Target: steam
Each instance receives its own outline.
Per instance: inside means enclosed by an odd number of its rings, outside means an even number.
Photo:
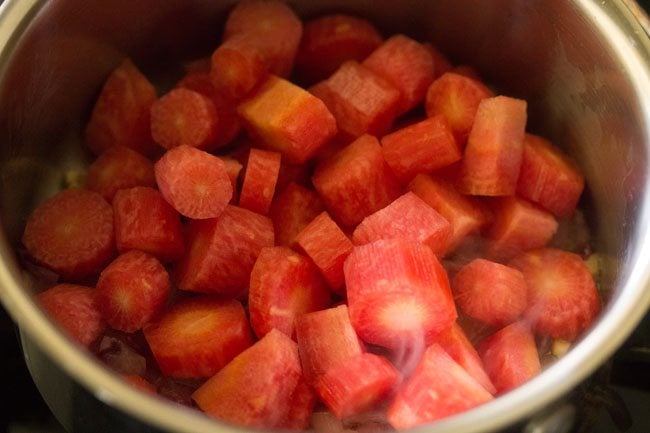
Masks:
[[[389,358],[393,364],[400,372],[404,378],[410,377],[419,363],[427,347],[427,340],[423,329],[411,331],[408,335],[401,339],[399,346],[392,348]]]

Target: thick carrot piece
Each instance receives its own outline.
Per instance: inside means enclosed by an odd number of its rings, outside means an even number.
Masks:
[[[124,332],[131,333],[141,329],[162,312],[170,291],[170,279],[166,270],[156,258],[142,251],[134,250],[121,255],[105,268],[102,272],[97,283],[97,301],[98,307],[105,321],[113,328]]]
[[[162,373],[168,376],[180,378],[209,378],[218,372],[235,357],[252,345],[252,337],[244,309],[240,302],[233,300],[224,301],[206,297],[195,297],[177,303],[163,314],[157,321],[144,328],[144,335]]]
[[[326,78],[336,71],[345,61],[351,60],[362,61],[383,42],[383,38],[373,24],[364,19],[344,14],[334,14],[321,17],[305,22],[303,35],[296,59],[296,68],[298,75],[308,82],[315,82]]]
[[[324,210],[324,205],[318,194],[314,191],[294,183],[290,183],[275,199],[272,204],[269,215],[273,222],[273,226],[275,231],[275,239],[276,245],[289,246],[293,244],[296,237],[314,218]]]
[[[523,252],[545,246],[557,231],[558,223],[552,214],[532,203],[517,197],[504,197],[493,202],[492,207],[494,214],[494,220],[486,236],[489,240],[486,253],[488,257],[498,261],[506,261]]]
[[[269,218],[239,207],[228,205],[222,214],[217,218],[191,221],[187,229],[187,252],[176,268],[175,279],[179,288],[184,290],[243,298],[247,297],[251,271],[258,256],[264,247],[274,246],[273,224]]]
[[[347,305],[340,306],[305,314],[297,318],[295,324],[296,335],[299,348],[304,377],[310,385],[315,385],[320,378],[329,370],[343,364],[353,357],[361,354],[364,350],[360,341],[352,326]]]
[[[335,220],[345,226],[352,226],[360,222],[367,216],[386,206],[399,196],[400,186],[385,161],[378,141],[375,137],[365,134],[327,160],[318,165],[312,178],[313,183]]]
[[[281,158],[280,153],[251,148],[247,164],[239,200],[239,206],[264,215],[268,213],[275,191],[276,184],[280,170]]]
[[[149,253],[165,263],[172,262],[181,258],[184,252],[184,244],[180,217],[177,211],[165,201],[159,191],[149,187],[137,187],[118,191],[113,202],[114,221],[117,250],[122,253],[132,250],[139,250]]]
[[[93,109],[91,117],[85,129],[85,140],[91,151],[98,155],[107,149],[115,145],[128,147],[148,156],[156,152],[157,148],[151,137],[150,130],[150,108],[156,99],[156,92],[154,87],[129,59],[125,59],[111,74],[105,82]]]
[[[339,294],[343,294],[344,279],[343,268],[344,262],[352,250],[354,246],[347,236],[331,218],[327,212],[323,212],[315,218],[296,236],[295,241],[300,248],[308,255],[320,270],[332,290]]]
[[[523,153],[523,143],[527,118],[526,109],[526,101],[503,96],[483,99],[479,104],[470,134],[461,167],[459,187],[461,192],[469,195],[502,196],[515,194]]]
[[[133,150],[122,146],[112,146],[103,153],[89,166],[86,179],[86,188],[99,193],[110,203],[118,190],[138,186],[143,186],[154,187],[156,184],[155,179],[153,162],[144,156]]]
[[[210,59],[205,60],[206,65],[196,70],[189,72],[177,83],[177,87],[186,88],[202,94],[210,98],[214,104],[219,122],[219,130],[212,146],[205,150],[213,150],[224,147],[230,143],[238,136],[242,129],[242,125],[235,108],[235,103],[223,94],[216,91],[212,83],[210,72]]]
[[[558,217],[569,217],[574,211],[584,188],[584,178],[582,174],[563,152],[549,141],[541,137],[526,133],[524,140],[524,148],[521,168],[517,186],[517,193],[521,196],[539,204]]]
[[[424,99],[427,89],[434,79],[434,62],[428,50],[420,43],[403,35],[395,35],[387,40],[363,61],[363,65],[392,84],[400,93],[400,98],[398,114],[402,114],[412,109]]]
[[[287,6],[279,2],[248,1],[240,3],[233,9],[227,21],[223,42],[214,52],[211,59],[211,80],[216,90],[235,101],[241,100],[252,93],[265,79],[270,72],[285,77],[291,71],[302,30],[301,23]]]
[[[275,0],[268,1],[252,0],[238,3],[230,13],[225,24],[224,35],[224,41],[242,35],[248,36],[263,56],[266,68],[269,72],[286,78],[291,73],[303,30],[302,22],[289,6],[283,2]]]
[[[198,92],[183,88],[176,88],[163,96],[151,106],[151,132],[155,141],[167,149],[183,145],[204,149],[212,148],[219,132],[219,118],[215,107],[211,99]]]
[[[36,299],[41,308],[61,327],[68,336],[83,346],[88,347],[104,333],[106,325],[98,308],[95,288],[71,284],[59,284],[37,295]]]
[[[345,417],[360,414],[373,408],[386,399],[402,380],[401,374],[386,358],[370,353],[363,353],[348,360],[344,363],[328,370],[318,381],[315,387],[322,400],[337,418],[341,419]]]
[[[158,186],[163,196],[180,214],[190,218],[199,219],[215,218],[221,214],[232,197],[233,193],[232,185],[223,161],[217,157],[195,148],[187,146],[178,146],[166,152],[164,156],[155,163],[154,169]]]
[[[27,221],[22,240],[30,256],[37,262],[68,280],[79,280],[97,273],[109,262],[115,252],[115,240],[112,208],[100,194],[84,189],[69,189],[60,192],[43,203],[32,212]]]
[[[445,115],[458,142],[464,148],[474,121],[479,104],[482,100],[492,96],[492,92],[479,81],[454,73],[450,72],[443,75],[432,83],[427,91],[425,103],[426,112],[429,117]]]
[[[469,235],[477,232],[488,223],[487,209],[474,198],[460,194],[452,184],[438,177],[426,175],[417,175],[410,183],[408,188],[446,219],[452,225],[452,233],[449,240],[448,251],[452,251]]]
[[[238,101],[249,95],[264,79],[268,74],[262,54],[252,41],[245,35],[238,35],[223,42],[214,52],[211,57],[211,64],[210,77],[212,84],[217,92],[234,101]]]
[[[541,370],[539,356],[533,335],[527,325],[518,321],[503,328],[480,342],[477,348],[487,372],[496,388],[499,395],[518,387],[538,374]]]
[[[339,129],[353,137],[357,137],[367,133],[374,135],[382,135],[390,129],[397,115],[400,93],[393,85],[356,61],[348,61],[343,64],[333,75],[311,87],[310,92],[323,101],[334,116]]]
[[[303,314],[329,307],[330,303],[330,294],[323,279],[318,270],[309,259],[285,247],[263,248],[251,272],[249,294],[249,306],[251,326],[258,337],[262,337],[273,329],[277,329],[291,338],[294,334],[294,319]]]
[[[336,121],[324,103],[306,91],[288,81],[272,75],[252,97],[241,104],[237,109],[251,135],[258,138],[270,149],[280,152],[289,163],[303,163],[313,156],[323,145],[337,133]]]
[[[462,412],[489,401],[493,399],[492,395],[487,391],[443,350],[439,345],[433,344],[428,348],[413,374],[399,391],[387,411],[389,423],[398,430],[402,430],[418,426]]]
[[[443,348],[451,358],[461,366],[482,386],[493,395],[497,392],[482,364],[481,358],[461,327],[455,322],[452,327],[436,336],[435,342]]]
[[[457,314],[446,272],[432,251],[424,245],[416,241],[396,239],[376,241],[372,243],[356,247],[345,262],[344,269],[350,317],[355,330],[364,341],[398,351],[422,352],[434,335],[450,327],[456,319]]]
[[[294,391],[301,378],[301,370],[298,349],[295,342],[278,330],[273,330],[252,346],[237,356],[214,376],[193,393],[192,398],[205,413],[218,419],[240,425],[270,429],[277,427],[283,423],[289,409]]]
[[[416,241],[428,246],[435,254],[442,255],[447,249],[452,230],[450,223],[435,210],[413,193],[409,191],[384,208],[368,216],[358,225],[353,234],[353,241],[358,245],[370,243],[380,239],[399,239]]]
[[[385,136],[381,139],[383,154],[386,161],[399,180],[404,184],[412,180],[417,174],[428,173],[456,162],[462,158],[462,153],[457,143],[447,119],[443,116],[435,116],[400,129]]]

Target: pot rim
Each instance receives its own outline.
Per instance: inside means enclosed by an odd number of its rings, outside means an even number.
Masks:
[[[415,432],[438,432],[461,431],[467,433],[500,429],[512,424],[538,411],[568,392],[611,356],[638,324],[650,306],[650,257],[650,226],[640,225],[635,234],[638,240],[636,250],[628,252],[635,260],[617,298],[605,307],[598,322],[588,334],[569,351],[562,359],[522,386],[488,403],[464,413],[411,430]],[[251,430],[225,424],[207,417],[196,410],[174,404],[161,397],[147,395],[136,390],[106,368],[88,352],[76,346],[54,326],[22,288],[23,274],[14,260],[1,260],[0,265],[0,300],[21,329],[53,360],[68,374],[85,387],[99,400],[161,429],[180,433],[219,432],[246,432]],[[646,124],[650,126],[650,40],[629,8],[620,0],[605,2],[586,0],[576,0],[575,4],[600,31],[609,35],[609,43],[614,47],[627,76],[645,105],[640,105]],[[7,64],[20,38],[34,17],[46,4],[48,0],[5,0],[0,9],[0,80],[4,76]],[[650,218],[650,180],[646,179],[644,187],[643,207],[639,212],[641,221]],[[4,233],[0,231],[0,257],[15,257]]]

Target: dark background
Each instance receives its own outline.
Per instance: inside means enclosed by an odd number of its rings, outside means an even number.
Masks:
[[[23,359],[14,325],[5,310],[0,307],[0,387],[3,391],[0,404],[0,432],[15,433],[64,433],[52,417],[47,407],[40,396],[32,381]]]
[[[630,433],[650,433],[650,314],[636,332],[611,361],[607,372],[612,384],[603,395],[589,396],[597,401],[598,412],[595,416],[595,420],[584,426],[585,432],[602,433],[614,433],[622,429]],[[64,433],[53,418],[33,383],[23,360],[14,325],[5,311],[0,306],[0,388],[2,392],[0,404],[0,432],[15,433]],[[638,1],[646,10],[650,10],[650,0]]]

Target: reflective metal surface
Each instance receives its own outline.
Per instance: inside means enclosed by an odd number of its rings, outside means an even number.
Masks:
[[[589,187],[583,204],[588,208],[597,250],[605,256],[602,284],[608,302],[595,328],[561,360],[525,386],[473,411],[417,430],[431,432],[475,432],[499,429],[521,421],[562,396],[610,356],[637,324],[650,303],[650,254],[648,160],[650,145],[650,45],[644,31],[621,1],[553,0],[378,0],[292,1],[303,17],[334,11],[356,12],[375,21],[386,34],[400,31],[434,42],[456,62],[473,64],[500,92],[529,100],[530,130],[549,137],[575,156],[586,175]],[[190,57],[209,53],[219,40],[221,23],[232,2],[211,0],[111,0],[6,0],[0,8],[0,218],[3,228],[0,241],[0,299],[22,328],[27,362],[38,386],[63,424],[74,431],[146,431],[201,432],[242,431],[210,420],[200,414],[136,392],[107,371],[88,354],[75,348],[42,316],[31,300],[32,290],[15,260],[13,252],[27,214],[38,201],[58,188],[66,170],[82,167],[87,158],[81,145],[80,131],[105,76],[127,54],[163,88],[176,76],[160,76],[155,73]],[[111,420],[108,429],[80,421],[80,417]]]

